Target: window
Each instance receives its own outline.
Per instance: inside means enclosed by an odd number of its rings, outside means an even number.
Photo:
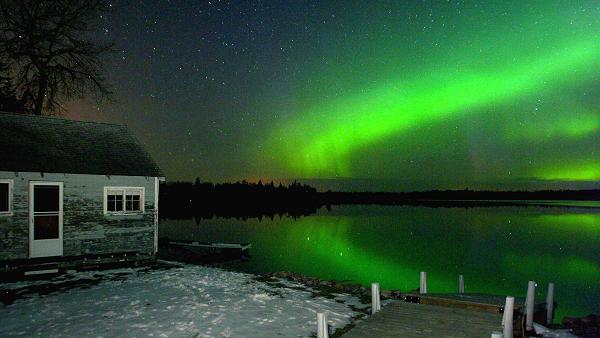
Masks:
[[[107,195],[107,211],[112,212],[124,211],[123,210],[123,192],[121,191],[109,191]]]
[[[141,197],[141,193],[133,192],[126,192],[125,199],[125,211],[139,211],[141,210],[140,201]]]
[[[104,214],[138,214],[144,212],[144,187],[104,187]]]
[[[12,204],[13,184],[13,180],[0,180],[0,216],[5,215],[12,215]]]

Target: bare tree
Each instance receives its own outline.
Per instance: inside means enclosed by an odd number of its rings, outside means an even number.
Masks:
[[[7,76],[8,72],[8,67],[6,63],[0,57],[0,111],[6,111],[24,113],[26,110],[22,103],[17,99],[11,79]]]
[[[0,78],[8,79],[5,83],[10,85],[10,92],[14,93],[16,100],[30,113],[36,114],[61,112],[64,101],[91,95],[98,99],[106,98],[110,92],[103,73],[103,67],[100,59],[102,55],[112,50],[113,44],[104,44],[91,41],[89,33],[102,12],[107,8],[104,0],[0,0],[0,60],[6,64],[4,70],[0,69]]]

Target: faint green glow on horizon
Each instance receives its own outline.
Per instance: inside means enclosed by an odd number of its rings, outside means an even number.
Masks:
[[[520,128],[513,126],[506,131],[507,139],[514,142],[523,140],[527,140],[535,142],[543,142],[555,139],[563,138],[570,139],[575,139],[587,136],[596,132],[600,127],[600,113],[590,113],[571,116],[560,117],[554,120],[546,119],[539,121],[535,124],[535,128],[528,127]]]
[[[568,181],[595,181],[600,180],[600,162],[597,160],[586,162],[576,162],[563,165],[552,165],[537,171],[535,177],[539,179],[553,181],[551,180],[561,181],[559,180]]]

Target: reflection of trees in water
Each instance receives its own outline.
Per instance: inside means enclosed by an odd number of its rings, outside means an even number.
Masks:
[[[421,192],[319,192],[311,186],[295,182],[288,185],[276,185],[272,182],[264,184],[260,181],[256,183],[241,182],[217,184],[201,182],[197,178],[195,183],[187,182],[177,182],[162,184],[160,190],[160,218],[183,219],[196,218],[197,221],[216,217],[245,219],[252,218],[297,217],[312,215],[320,208],[325,206],[329,209],[331,205],[373,204],[380,205],[406,205],[436,207],[455,207],[466,208],[486,206],[531,206],[562,207],[558,204],[541,204],[534,201],[557,201],[564,200],[595,201],[600,200],[600,190],[524,191],[489,191],[457,190],[437,190]]]
[[[315,188],[295,182],[285,186],[280,183],[277,187],[273,182],[264,185],[261,181],[257,183],[240,182],[219,184],[202,183],[197,180],[194,184],[187,182],[178,182],[163,184],[160,189],[160,215],[164,218],[182,219],[186,218],[207,219],[215,217],[223,217],[228,218],[233,217],[242,219],[267,217],[272,218],[285,216],[298,217],[312,214],[323,205],[321,194],[317,193]]]

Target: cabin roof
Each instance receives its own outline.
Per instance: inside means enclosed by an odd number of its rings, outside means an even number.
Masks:
[[[158,166],[143,148],[130,130],[125,126],[113,124],[70,120],[59,118],[7,113],[0,112],[0,171],[90,174],[163,177],[162,173]]]

